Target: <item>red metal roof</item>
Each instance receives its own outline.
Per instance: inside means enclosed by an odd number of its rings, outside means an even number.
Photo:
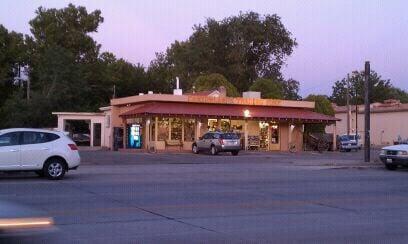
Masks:
[[[261,106],[239,105],[215,104],[187,103],[168,102],[151,102],[147,103],[141,104],[130,110],[119,115],[122,117],[127,118],[139,115],[168,115],[191,116],[204,116],[244,118],[244,111],[249,109],[250,117],[253,118],[265,119],[263,118],[282,120],[290,120],[292,119],[313,122],[333,122],[340,119],[334,117],[314,112],[311,110],[300,108]]]

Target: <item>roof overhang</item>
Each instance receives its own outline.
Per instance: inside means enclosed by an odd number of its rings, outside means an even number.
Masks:
[[[215,97],[207,96],[185,95],[157,94],[147,94],[143,95],[112,99],[111,102],[111,106],[125,106],[132,105],[149,102],[173,102],[190,103],[211,104],[234,105],[264,106],[277,107],[299,108],[314,109],[315,105],[315,102],[307,101],[296,101],[290,100],[270,99],[249,98],[235,97]]]
[[[315,112],[310,109],[300,108],[262,106],[246,105],[214,104],[210,104],[166,102],[147,102],[149,103],[138,104],[130,110],[122,113],[119,116],[123,118],[133,118],[139,116],[172,116],[195,117],[210,117],[240,119],[252,119],[286,121],[301,121],[305,123],[334,123],[340,119]]]

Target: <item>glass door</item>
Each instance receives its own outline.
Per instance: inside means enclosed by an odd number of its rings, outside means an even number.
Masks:
[[[270,141],[270,150],[280,150],[280,129],[278,124],[272,123],[270,126],[270,134],[271,132]]]

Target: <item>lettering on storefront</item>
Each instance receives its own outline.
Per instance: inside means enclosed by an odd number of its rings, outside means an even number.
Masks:
[[[246,105],[270,106],[282,106],[283,101],[281,100],[267,99],[269,100],[261,99],[246,98],[222,97],[216,97],[194,96],[189,96],[188,98],[188,102],[199,103],[208,103],[225,104]]]

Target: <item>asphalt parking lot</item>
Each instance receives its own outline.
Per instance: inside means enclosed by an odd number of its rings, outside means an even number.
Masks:
[[[309,153],[290,154],[280,153],[245,153],[236,157],[225,155],[216,156],[184,154],[128,154],[98,151],[99,152],[81,152],[84,163],[78,171],[71,171],[63,181],[49,181],[28,173],[11,175],[0,174],[0,198],[28,205],[44,212],[44,216],[53,216],[59,230],[43,235],[14,237],[0,240],[9,243],[158,243],[257,242],[294,243],[298,242],[323,243],[367,242],[374,243],[406,243],[408,239],[406,228],[408,221],[408,170],[386,171],[379,163],[363,164],[359,153],[342,154],[336,153],[319,154]]]

